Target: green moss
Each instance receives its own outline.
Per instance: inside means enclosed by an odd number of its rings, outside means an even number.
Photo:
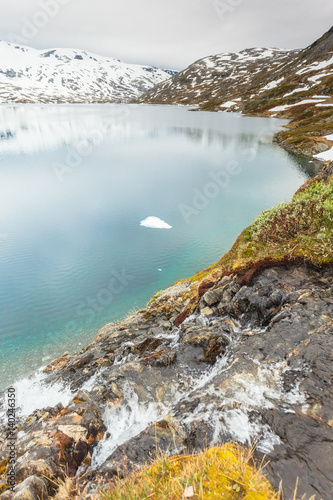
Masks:
[[[10,489],[9,486],[5,485],[7,484],[1,483],[0,484],[0,495]]]
[[[149,302],[147,303],[147,307],[153,303],[156,299],[160,297],[163,292],[163,290],[161,290],[159,291],[153,295]]]
[[[264,258],[281,259],[288,257],[302,257],[319,266],[333,263],[333,178],[326,182],[314,182],[304,191],[294,196],[291,202],[281,203],[272,209],[262,212],[254,221],[251,226],[242,233],[229,253],[221,259],[220,264],[229,268],[232,264],[233,269],[241,268]]]

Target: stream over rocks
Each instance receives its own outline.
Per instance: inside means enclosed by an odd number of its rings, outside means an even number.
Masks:
[[[23,489],[33,495],[39,487],[43,489],[45,498],[54,494],[54,481],[66,473],[80,481],[83,498],[94,492],[98,482],[142,465],[162,450],[171,454],[199,450],[215,443],[235,441],[248,445],[256,441],[256,454],[269,460],[266,470],[269,479],[276,489],[282,479],[284,492],[287,498],[292,494],[298,476],[300,480],[298,493],[329,500],[328,492],[333,490],[333,393],[332,388],[333,362],[333,279],[332,268],[323,269],[295,265],[288,267],[266,269],[253,279],[249,286],[241,286],[233,276],[223,278],[202,295],[190,316],[176,327],[174,321],[189,303],[189,293],[198,287],[196,283],[182,282],[167,289],[151,304],[122,323],[111,323],[102,330],[93,343],[76,355],[63,355],[27,382],[43,389],[44,409],[38,408],[38,398],[21,408],[20,425],[18,435],[17,487],[15,493],[5,492],[0,497],[18,499]],[[4,445],[0,454],[0,482],[5,483],[6,451]],[[4,426],[0,434],[0,444],[6,443]],[[19,402],[22,382],[16,385]],[[47,404],[47,391],[51,402]]]

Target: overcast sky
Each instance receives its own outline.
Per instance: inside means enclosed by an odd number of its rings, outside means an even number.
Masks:
[[[182,69],[199,58],[209,55],[257,46],[266,47],[298,48],[307,46],[319,37],[333,25],[333,0],[116,0],[0,0],[0,39],[39,48],[64,47],[79,48],[132,63],[150,64],[166,68]]]

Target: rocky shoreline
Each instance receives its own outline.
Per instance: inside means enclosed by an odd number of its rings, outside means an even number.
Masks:
[[[299,493],[328,500],[333,489],[333,362],[333,266],[322,270],[313,266],[292,265],[265,269],[247,285],[240,285],[236,276],[223,277],[201,296],[192,315],[177,327],[173,323],[184,306],[184,297],[196,284],[187,282],[170,287],[146,309],[140,311],[122,324],[108,324],[92,343],[75,356],[66,355],[52,362],[45,370],[44,384],[50,386],[59,381],[71,389],[73,397],[67,406],[39,409],[20,423],[17,444],[18,455],[16,477],[18,484],[14,493],[4,492],[0,499],[47,498],[55,494],[57,479],[63,478],[65,472],[76,479],[81,489],[80,498],[91,498],[98,485],[125,469],[130,470],[148,461],[160,450],[172,453],[200,450],[208,444],[233,440],[246,443],[257,438],[257,455],[267,454],[269,461],[267,476],[277,490],[282,479],[286,498],[292,494],[297,476],[301,478]],[[6,452],[3,446],[0,457],[2,483],[6,472]],[[171,304],[170,311],[156,312],[167,300]],[[0,436],[2,446],[7,440],[2,429]]]
[[[0,499],[29,500],[56,498],[60,482],[69,476],[75,485],[76,498],[99,499],[99,489],[116,475],[122,475],[144,464],[161,451],[175,454],[199,451],[216,443],[237,442],[249,445],[256,441],[256,456],[270,460],[265,472],[276,490],[281,481],[285,498],[292,497],[296,481],[299,476],[298,494],[310,498],[330,500],[333,487],[333,320],[332,197],[333,164],[324,167],[316,178],[305,183],[291,202],[262,216],[241,234],[234,246],[217,264],[188,280],[182,280],[155,296],[147,306],[122,322],[106,325],[91,344],[75,355],[66,354],[51,363],[38,374],[40,387],[49,392],[59,391],[59,404],[36,409],[28,414],[17,413],[18,430],[14,432],[16,486],[13,492],[8,489],[8,475],[10,471],[8,426],[3,425],[0,430]],[[5,415],[5,399],[3,393],[0,411]]]

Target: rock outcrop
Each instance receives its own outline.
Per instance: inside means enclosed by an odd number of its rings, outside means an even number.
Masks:
[[[76,481],[82,498],[95,491],[97,484],[145,463],[159,450],[177,453],[203,449],[207,444],[222,443],[232,440],[248,444],[256,438],[258,457],[265,453],[269,462],[267,473],[274,487],[278,488],[281,478],[287,498],[293,491],[297,477],[300,477],[299,493],[328,500],[333,487],[333,362],[333,266],[322,269],[304,265],[265,269],[247,285],[238,285],[236,276],[224,277],[203,294],[195,306],[194,313],[176,328],[174,324],[176,313],[156,311],[165,298],[161,296],[147,309],[141,311],[122,324],[111,324],[105,328],[91,345],[75,356],[64,356],[53,362],[45,370],[45,383],[52,391],[52,384],[60,381],[71,388],[73,396],[68,405],[38,410],[21,422],[18,435],[17,487],[14,493],[5,492],[0,498],[38,498],[36,490],[43,491],[43,499],[53,495],[58,480],[69,474]],[[174,291],[172,287],[163,293],[177,302],[195,286],[189,281]],[[2,483],[6,483],[6,451],[4,446],[0,456]],[[1,442],[5,444],[5,435],[1,433]]]

